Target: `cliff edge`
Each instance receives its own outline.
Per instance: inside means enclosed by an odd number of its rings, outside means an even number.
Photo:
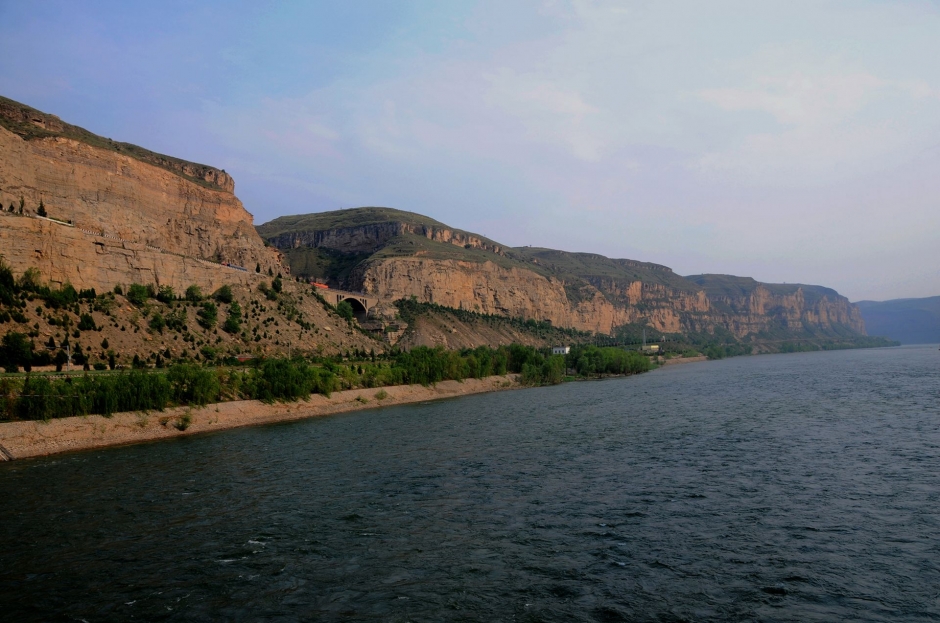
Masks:
[[[253,218],[234,194],[234,181],[225,171],[159,154],[125,143],[115,142],[14,101],[0,97],[0,205],[9,213],[38,216],[40,204],[47,215],[108,240],[118,240],[144,248],[152,248],[191,259],[231,264],[242,267],[281,270],[279,255],[265,246],[253,226]],[[4,254],[13,265],[34,265],[43,273],[48,272],[44,264],[52,248],[30,256],[42,239],[31,245],[34,227],[16,227],[10,220],[6,221],[7,237],[28,236],[17,245],[4,245]],[[76,265],[72,276],[67,268],[58,271],[57,279],[82,282]],[[14,254],[14,246],[34,247],[23,257]],[[76,261],[91,259],[78,252]],[[110,288],[113,284],[98,283],[95,287]],[[128,274],[128,283],[137,276]]]

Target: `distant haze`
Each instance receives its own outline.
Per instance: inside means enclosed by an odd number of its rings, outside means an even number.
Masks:
[[[940,296],[916,299],[899,299],[882,302],[860,301],[858,305],[862,315],[869,335],[885,336],[906,344],[935,344],[940,342]]]
[[[731,273],[769,281],[824,284],[855,300],[940,295],[940,4],[931,1],[639,2],[417,2],[403,1],[292,3],[232,2],[0,2],[0,93],[114,139],[226,169],[236,180],[236,192],[259,223],[284,215],[373,204],[411,210],[514,246],[535,245],[662,263],[681,273]]]

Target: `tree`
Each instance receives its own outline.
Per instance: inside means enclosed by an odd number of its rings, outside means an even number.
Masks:
[[[156,295],[156,299],[161,302],[167,304],[172,303],[175,299],[175,293],[172,287],[168,285],[160,287]]]
[[[68,361],[68,356],[65,351],[60,349],[56,354],[53,360],[54,365],[55,364],[57,372],[61,372],[63,367]]]
[[[241,309],[237,301],[232,303],[229,309],[228,316],[223,326],[223,330],[231,334],[234,334],[239,332],[241,328]]]
[[[25,203],[25,199],[21,194],[21,197],[19,203],[19,208],[18,212],[22,215],[24,213]]]
[[[147,287],[133,282],[129,287],[126,296],[127,300],[137,307],[141,306],[147,301],[149,294]]]
[[[256,264],[256,267],[255,272],[260,274],[261,272],[260,262]],[[11,207],[10,211],[12,212],[13,211],[13,207],[11,203]]]
[[[213,297],[217,302],[227,304],[232,303],[234,298],[233,293],[229,285],[222,285],[213,295]]]
[[[153,331],[162,334],[166,324],[164,317],[158,312],[155,312],[152,316],[149,322],[149,328]]]
[[[197,314],[197,322],[206,330],[212,329],[216,325],[217,319],[217,307],[212,301],[205,301]]]
[[[186,300],[194,303],[202,301],[203,296],[201,290],[198,285],[191,285],[186,289],[185,296]]]
[[[20,364],[28,368],[31,364],[34,348],[32,342],[28,340],[27,334],[16,332],[10,332],[3,336],[2,341],[0,341],[0,364],[9,372],[16,372]]]
[[[37,211],[37,215],[43,217],[48,217],[47,212],[45,208],[43,200],[41,198]]]
[[[272,282],[272,290],[277,293],[281,293],[283,286],[280,273]]]
[[[339,316],[350,322],[354,319],[354,311],[352,306],[349,302],[344,300],[336,306],[336,311]]]
[[[41,275],[38,269],[34,267],[30,267],[18,278],[18,284],[21,289],[29,291],[35,291],[41,287]],[[75,301],[69,301],[70,303]]]
[[[92,331],[98,329],[95,323],[92,315],[83,312],[80,316],[80,320],[77,326],[80,331]]]

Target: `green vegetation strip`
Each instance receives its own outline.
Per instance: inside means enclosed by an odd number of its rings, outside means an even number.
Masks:
[[[649,360],[638,353],[615,348],[577,347],[567,356],[551,355],[529,346],[513,345],[494,349],[483,346],[459,351],[422,347],[398,353],[391,362],[365,362],[342,364],[327,360],[317,365],[302,358],[265,360],[250,368],[213,368],[190,364],[175,365],[165,370],[134,370],[108,375],[83,375],[79,377],[53,378],[37,375],[0,378],[0,420],[40,420],[94,414],[109,416],[116,412],[161,410],[173,406],[201,406],[209,403],[248,399],[270,402],[307,399],[311,394],[326,394],[343,389],[370,388],[410,384],[432,385],[437,382],[518,373],[522,385],[560,384],[569,370],[583,376],[614,374],[634,374],[651,369]]]

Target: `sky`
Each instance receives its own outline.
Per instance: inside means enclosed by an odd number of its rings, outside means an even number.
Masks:
[[[750,276],[765,282],[813,283],[833,287],[854,301],[939,295],[940,283],[940,0],[585,2],[578,0],[283,2],[117,2],[0,0],[0,93],[102,135],[224,169],[236,179],[236,193],[259,224],[280,216],[362,206],[385,206],[414,211],[513,246],[542,246],[666,264],[680,274],[723,273]]]

